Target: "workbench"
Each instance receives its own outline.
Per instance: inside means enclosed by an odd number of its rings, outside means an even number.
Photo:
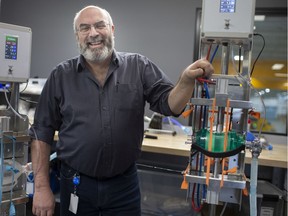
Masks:
[[[153,167],[162,167],[164,166],[168,168],[179,170],[183,170],[186,168],[188,159],[189,158],[191,145],[189,144],[185,144],[185,141],[187,141],[187,136],[183,134],[178,133],[174,136],[170,134],[154,133],[150,135],[157,136],[157,139],[145,138],[143,139],[142,148],[142,155],[138,162],[141,163],[147,164]],[[273,147],[273,150],[269,150],[263,149],[258,159],[259,170],[258,171],[258,177],[262,179],[268,180],[269,179],[272,183],[282,189],[284,183],[287,170],[287,144],[275,144],[271,143]],[[245,173],[248,177],[250,173],[251,156],[251,152],[248,150],[246,150],[245,159]],[[55,137],[55,141],[59,140],[57,134]]]
[[[164,134],[158,133],[153,135],[157,136],[157,139],[144,138],[142,145],[142,152],[146,152],[178,156],[189,157],[191,145],[185,143],[187,140],[187,136],[182,134],[178,134],[174,136],[169,134]],[[272,144],[274,150],[269,150],[263,149],[259,157],[258,165],[263,166],[283,168],[287,168],[287,144]],[[251,163],[251,153],[246,149],[245,160],[246,165]],[[55,141],[59,140],[57,134],[54,138]]]
[[[142,151],[147,152],[165,154],[170,155],[181,156],[185,156],[189,157],[191,145],[184,144],[187,140],[187,136],[181,134],[173,136],[169,134],[164,134],[158,133],[160,134],[153,134],[158,137],[155,139],[144,138],[142,146]],[[273,150],[269,150],[263,149],[259,157],[258,165],[265,166],[283,168],[287,168],[287,144],[273,144]],[[245,160],[246,165],[251,163],[251,153],[246,149]]]

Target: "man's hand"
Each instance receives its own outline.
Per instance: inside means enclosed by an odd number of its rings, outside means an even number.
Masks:
[[[55,199],[50,187],[49,174],[49,159],[51,151],[51,146],[43,141],[37,140],[33,140],[31,146],[31,152],[32,164],[34,176],[34,187],[33,206],[32,211],[34,215],[39,216],[52,216],[54,212],[55,203]]]
[[[202,77],[202,78],[209,79],[214,71],[214,69],[212,65],[205,59],[201,59],[196,61],[190,65],[185,69],[181,75],[179,80],[175,87],[172,90],[169,95],[168,101],[169,105],[170,108],[173,113],[178,114],[182,112],[185,107],[187,103],[192,96],[193,91],[194,89],[195,79]]]
[[[214,69],[212,65],[205,59],[201,59],[196,61],[195,62],[187,67],[184,71],[182,75],[182,78],[185,79],[189,78],[194,82],[195,79],[200,77],[209,79],[214,71]]]
[[[34,215],[39,216],[51,216],[54,214],[55,204],[55,200],[54,195],[51,190],[49,186],[48,187],[44,187],[36,189],[35,190],[33,198],[33,206],[32,211]]]

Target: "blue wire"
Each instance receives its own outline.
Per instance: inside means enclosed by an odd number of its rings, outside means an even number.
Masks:
[[[206,98],[210,99],[210,96],[208,86],[206,82],[204,82],[203,85],[205,89],[206,93]],[[205,105],[204,109],[204,113],[203,126],[202,128],[204,129],[205,128],[206,116],[207,107]],[[198,184],[197,187],[197,204],[200,205],[199,190],[200,192],[200,184]],[[203,161],[203,155],[201,152],[200,157],[200,164],[199,175],[201,175],[201,169]],[[205,198],[206,196],[206,191],[205,184],[203,184],[202,197]],[[216,49],[213,54],[212,58],[214,58],[214,57],[219,45],[218,45]]]
[[[208,86],[206,82],[203,83],[206,93],[206,98],[210,99],[210,96]]]
[[[197,203],[199,207],[200,205],[200,184],[197,184]],[[203,155],[204,154],[200,153],[200,162],[199,166],[200,168],[198,173],[200,177],[201,174],[201,170],[202,164],[203,157],[202,159]]]
[[[203,83],[205,89],[206,95],[205,93],[206,97],[206,98],[210,99],[210,96],[208,86],[206,82]],[[207,108],[205,105],[204,109],[204,113],[203,116],[204,116],[203,120],[203,124],[202,128],[205,129],[206,117],[206,112]]]
[[[218,44],[215,49],[211,57],[210,62],[211,63],[212,63],[216,54],[219,47],[219,44]]]
[[[200,184],[197,184],[197,202],[198,208],[201,204],[200,203],[200,197],[199,193],[200,189]]]
[[[200,188],[200,184],[197,184],[197,203],[199,207],[200,205],[200,192],[199,194]],[[210,96],[208,86],[206,82],[204,82],[203,85],[205,89],[206,93],[206,98],[210,99]],[[219,47],[219,45],[218,44],[214,51],[210,60],[210,63],[212,63]],[[204,154],[200,153],[200,164],[199,175],[201,175],[201,170],[203,159],[203,155]],[[204,115],[203,124],[203,128],[205,128],[206,116],[206,111],[207,107],[205,105],[204,110]],[[204,199],[206,195],[206,188],[204,183],[203,185],[203,188],[202,195]]]

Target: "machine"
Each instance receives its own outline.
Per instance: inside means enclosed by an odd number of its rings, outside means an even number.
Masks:
[[[27,177],[25,171],[25,167],[28,161],[28,143],[30,139],[28,134],[29,122],[27,116],[19,114],[18,109],[20,92],[19,91],[19,85],[28,81],[30,74],[31,52],[32,32],[30,28],[3,23],[0,23],[0,66],[1,104],[5,107],[0,110],[0,139],[1,143],[0,154],[0,216],[13,215],[26,215],[26,204],[28,200],[26,193],[26,185]]]
[[[193,105],[192,122],[193,133],[186,143],[191,145],[191,154],[184,178],[189,183],[188,194],[192,196],[192,202],[194,209],[200,211],[203,203],[209,203],[209,216],[216,216],[216,206],[223,203],[237,203],[241,209],[242,195],[248,192],[246,188],[246,178],[244,172],[245,160],[245,149],[249,148],[252,154],[251,175],[249,191],[250,195],[250,216],[257,216],[256,196],[258,157],[261,151],[261,143],[248,131],[248,117],[253,108],[253,103],[249,100],[252,87],[250,83],[250,69],[252,52],[255,5],[255,0],[203,0],[200,43],[200,58],[205,58],[213,64],[214,57],[218,54],[221,62],[221,68],[209,79],[198,79],[195,86],[194,93],[191,103]],[[237,63],[234,58],[236,53],[239,57]]]

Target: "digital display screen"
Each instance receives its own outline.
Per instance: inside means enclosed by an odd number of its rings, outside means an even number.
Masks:
[[[236,4],[236,0],[220,0],[220,13],[235,13]]]
[[[8,59],[17,60],[17,56],[18,42],[18,37],[12,36],[10,36],[6,35],[5,46],[5,59]]]

